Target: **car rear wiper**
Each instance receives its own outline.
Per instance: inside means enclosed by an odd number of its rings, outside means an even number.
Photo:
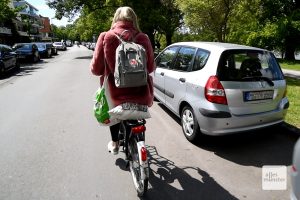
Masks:
[[[251,76],[249,77],[243,77],[242,80],[252,80],[259,81],[263,80],[261,81],[266,81],[270,86],[274,86],[274,83],[270,78],[262,76]]]

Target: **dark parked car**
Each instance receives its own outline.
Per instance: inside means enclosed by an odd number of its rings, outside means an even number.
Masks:
[[[50,46],[45,43],[33,43],[37,45],[40,56],[46,58],[50,58],[52,55],[51,50],[51,46]]]
[[[7,71],[11,69],[18,69],[20,66],[18,60],[17,55],[12,49],[12,48],[6,45],[0,44],[0,76],[2,75]]]
[[[17,43],[13,46],[13,50],[17,53],[19,58],[22,59],[31,60],[29,61],[38,62],[40,60],[40,56],[37,45],[33,43]]]
[[[51,54],[53,55],[57,55],[57,48],[52,44],[54,43],[47,43],[45,44],[51,48]]]

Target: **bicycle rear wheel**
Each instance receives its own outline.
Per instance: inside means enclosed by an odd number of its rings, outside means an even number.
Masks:
[[[143,165],[143,166],[140,164],[139,159],[140,156],[138,152],[137,142],[136,139],[132,138],[130,141],[130,154],[131,158],[129,162],[130,171],[131,173],[134,185],[139,197],[144,196],[148,189],[149,170],[149,166],[148,159]]]

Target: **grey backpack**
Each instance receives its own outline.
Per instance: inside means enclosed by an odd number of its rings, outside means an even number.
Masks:
[[[134,38],[132,41],[127,41],[123,40],[122,35],[126,30],[119,36],[115,34],[118,39],[119,39],[120,43],[116,50],[116,58],[114,75],[116,87],[120,88],[135,87],[147,85],[147,80],[148,72],[147,74],[146,56],[146,52],[143,46],[138,44],[134,42]]]

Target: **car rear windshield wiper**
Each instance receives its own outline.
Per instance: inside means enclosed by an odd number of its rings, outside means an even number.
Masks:
[[[274,86],[274,83],[270,78],[262,76],[252,76],[248,77],[244,77],[241,79],[246,81],[247,80],[248,80],[262,81],[260,80],[265,81],[271,86]]]

